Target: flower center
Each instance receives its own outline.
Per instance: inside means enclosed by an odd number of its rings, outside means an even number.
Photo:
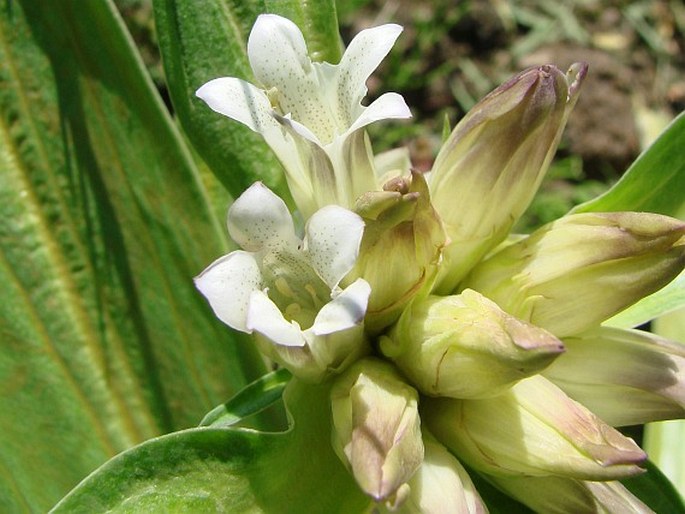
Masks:
[[[330,289],[315,272],[301,253],[281,250],[276,252],[269,252],[264,256],[262,264],[262,274],[268,288],[268,294],[270,298],[280,309],[287,321],[296,321],[300,326],[304,330],[312,326],[317,313],[330,299]]]

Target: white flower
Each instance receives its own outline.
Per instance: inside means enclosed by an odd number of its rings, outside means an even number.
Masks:
[[[399,25],[389,24],[362,31],[354,39],[338,64],[311,62],[303,35],[294,23],[277,15],[265,14],[258,17],[249,37],[247,49],[249,61],[259,86],[231,77],[217,78],[203,85],[196,94],[214,110],[244,124],[262,135],[284,166],[290,190],[305,219],[323,205],[336,204],[351,208],[359,195],[376,188],[373,160],[362,128],[378,120],[406,118],[412,116],[402,97],[395,93],[385,93],[366,107],[360,103],[367,92],[365,82],[389,51],[402,30]]]
[[[343,290],[338,285],[356,261],[364,226],[360,216],[339,206],[328,206],[315,213],[308,221],[303,241],[296,236],[292,219],[284,202],[260,182],[256,182],[232,204],[228,214],[228,229],[231,236],[242,248],[218,259],[195,279],[196,286],[207,299],[218,318],[234,329],[258,335],[264,351],[295,374],[305,379],[320,380],[329,371],[339,371],[364,350],[363,325],[370,289],[366,281],[360,278]]]

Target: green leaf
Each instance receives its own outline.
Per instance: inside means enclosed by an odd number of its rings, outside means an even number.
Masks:
[[[660,290],[644,298],[625,310],[619,313],[602,324],[622,328],[632,328],[646,323],[656,318],[670,313],[685,307],[685,270],[670,283]]]
[[[114,458],[90,476],[56,506],[53,513],[130,512],[253,512],[291,514],[354,514],[368,511],[371,502],[361,492],[332,449],[330,441],[330,411],[329,386],[307,386],[293,379],[286,390],[285,399],[294,421],[291,430],[283,433],[263,433],[238,428],[200,428],[183,431],[151,440]]]
[[[639,476],[623,480],[622,482],[630,492],[639,498],[653,510],[658,513],[680,514],[685,513],[685,506],[683,500],[670,482],[661,472],[658,467],[648,460],[644,465],[648,472]]]
[[[651,146],[646,149],[631,166],[624,175],[609,191],[590,201],[576,207],[570,212],[648,211],[672,216],[685,215],[683,211],[685,204],[685,135],[685,113],[681,113],[654,142]]]
[[[217,427],[234,425],[245,418],[262,411],[280,399],[291,375],[286,369],[282,368],[257,379],[239,392],[227,402],[213,409],[204,417],[198,426],[210,426]]]
[[[281,166],[260,136],[241,124],[211,111],[202,101],[195,97],[195,92],[201,85],[214,78],[228,76],[254,81],[247,58],[246,45],[250,30],[259,12],[274,12],[291,17],[301,28],[314,55],[337,61],[340,54],[340,44],[333,0],[306,3],[299,0],[205,0],[201,2],[184,0],[154,0],[156,24],[170,95],[179,121],[198,152],[232,195],[237,198],[255,180],[261,180],[279,195],[289,201],[290,196]]]
[[[206,195],[183,143],[145,73],[131,43],[110,1],[67,0],[51,3],[49,9],[39,1],[3,2],[0,11],[0,292],[0,469],[0,512],[44,511],[94,468],[119,451],[160,433],[195,425],[206,411],[264,372],[263,364],[255,349],[218,322],[192,284],[192,277],[227,249],[224,232],[207,205]]]

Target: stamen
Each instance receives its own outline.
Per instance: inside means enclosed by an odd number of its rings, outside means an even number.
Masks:
[[[275,287],[280,294],[287,298],[295,299],[296,295],[290,287],[284,277],[277,277],[274,283]]]
[[[318,296],[316,291],[313,285],[311,284],[305,284],[304,288],[310,295],[315,306],[316,305],[320,305],[324,303]]]

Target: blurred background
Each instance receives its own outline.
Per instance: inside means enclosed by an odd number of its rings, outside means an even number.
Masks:
[[[411,150],[414,166],[428,171],[441,143],[446,125],[452,126],[485,94],[525,67],[550,63],[564,70],[575,61],[587,61],[591,67],[577,106],[571,117],[559,151],[541,192],[517,228],[525,232],[567,212],[571,207],[597,195],[616,181],[641,151],[685,106],[685,4],[680,0],[645,0],[628,2],[616,0],[424,0],[342,0],[337,5],[342,37],[345,42],[364,28],[388,22],[400,23],[405,29],[399,41],[369,83],[371,98],[389,90],[403,94],[415,117],[411,123],[386,123],[370,127],[376,152],[407,144]],[[155,36],[151,0],[115,0],[160,91],[166,99],[164,78]]]

